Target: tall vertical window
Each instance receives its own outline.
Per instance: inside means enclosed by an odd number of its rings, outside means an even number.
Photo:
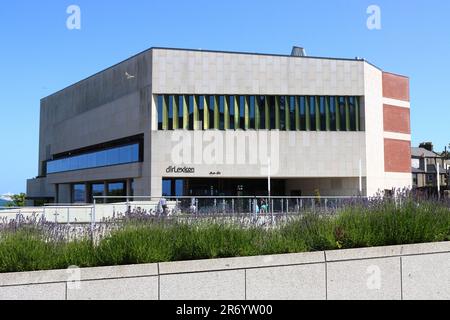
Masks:
[[[304,96],[298,97],[299,101],[300,121],[300,124],[301,130],[306,130],[306,101]]]
[[[219,128],[220,130],[224,130],[224,123],[225,117],[224,119],[225,105],[224,107],[225,100],[224,102],[225,97],[224,96],[220,96],[219,99]]]
[[[308,96],[309,101],[310,119],[310,129],[311,131],[315,131],[316,129],[316,103],[315,105],[316,100],[314,96],[310,96],[309,98]]]
[[[282,96],[278,98],[280,103],[279,107],[280,121],[280,130],[286,130],[288,124],[286,120],[287,120],[285,114],[286,116],[286,97],[284,96]]]
[[[263,96],[256,96],[256,100],[257,99],[259,103],[260,113],[260,129],[269,129],[267,128],[266,127],[266,116],[265,101],[265,97]]]
[[[339,105],[340,123],[340,130],[342,131],[346,131],[346,121],[345,102],[345,97],[339,97]]]
[[[229,118],[230,124],[230,129],[235,129],[235,116],[239,116],[237,115],[235,115],[235,97],[233,96],[229,96],[229,108],[230,120]]]
[[[238,98],[239,104],[239,125],[240,129],[244,129],[245,127],[245,96],[239,96],[239,100]]]
[[[188,106],[189,114],[189,130],[193,130],[194,128],[194,96],[190,95],[188,99],[189,107]]]
[[[256,113],[255,100],[255,96],[250,96],[249,99],[249,107],[250,125],[250,129],[256,129],[257,120],[256,117]],[[259,123],[259,118],[258,121]]]
[[[295,131],[296,129],[296,122],[295,105],[296,107],[295,101],[295,97],[291,96],[289,96],[287,97],[288,101],[289,119],[290,128],[288,128],[292,131]]]
[[[178,129],[199,130],[217,129],[221,130],[230,129],[258,129],[292,131],[298,130],[307,131],[363,131],[364,125],[361,121],[360,97],[350,96],[309,96],[235,95],[228,96],[220,95],[156,95],[158,130],[174,130]],[[55,173],[55,166],[65,166],[63,161],[56,163],[51,163],[46,167]],[[89,158],[84,160],[88,167],[97,160]],[[73,162],[78,159],[72,159],[72,167],[74,166]],[[115,163],[117,159],[109,161]],[[112,153],[111,157],[118,156]],[[105,156],[101,154],[97,157]]]
[[[276,115],[275,101],[276,97],[272,96],[270,96],[268,97],[269,103],[270,121],[270,129],[272,130],[276,129],[275,119]]]
[[[157,103],[158,121],[158,130],[162,130],[163,128],[163,97],[162,95],[158,95],[157,98]]]
[[[336,131],[336,108],[335,97],[333,96],[329,98],[330,116],[330,130],[332,131]]]
[[[318,100],[319,100],[320,121],[320,130],[322,131],[326,131],[326,126],[327,120],[325,106],[325,97],[321,96]]]
[[[168,130],[173,130],[173,121],[174,119],[173,114],[174,100],[174,96],[169,96],[167,97],[168,115]]]
[[[177,102],[178,100],[177,106],[178,104],[178,128],[183,128],[184,116],[184,99],[182,95],[178,96],[176,96]]]
[[[350,131],[356,131],[356,110],[355,101],[354,97],[349,97],[349,103],[350,121]]]

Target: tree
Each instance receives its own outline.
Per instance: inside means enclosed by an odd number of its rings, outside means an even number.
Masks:
[[[19,193],[21,194],[12,195],[11,198],[11,202],[8,203],[8,207],[23,207],[25,206],[25,202],[26,194],[24,193]]]

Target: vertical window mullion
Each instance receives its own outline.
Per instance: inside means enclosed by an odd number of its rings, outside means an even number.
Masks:
[[[163,110],[162,115],[163,113],[162,120],[162,130],[168,130],[169,128],[169,109],[168,111],[169,105],[169,96],[167,95],[163,95]]]
[[[224,105],[224,129],[226,130],[230,129],[230,117],[229,100],[229,96],[225,95],[224,96],[224,101],[223,99]]]
[[[203,105],[203,129],[205,130],[209,130],[210,126],[210,120],[209,118],[210,114],[209,109],[210,111],[210,101],[209,96],[201,96],[202,101]]]
[[[183,128],[184,130],[188,130],[189,128],[189,97],[186,95],[182,95],[181,101],[182,105],[183,113]]]
[[[199,112],[199,108],[198,104],[199,100],[199,96],[195,95],[193,97],[193,122],[194,130],[201,130]]]
[[[281,125],[280,112],[280,96],[275,96],[275,128],[276,130],[280,130]]]
[[[240,112],[239,103],[240,101],[239,96],[235,95],[234,98],[234,129],[236,130],[240,128]]]
[[[214,129],[220,129],[220,96],[215,96],[213,97],[214,105]]]
[[[245,130],[249,130],[250,128],[250,96],[244,96],[244,120],[244,126]]]
[[[261,116],[260,103],[259,96],[254,96],[254,129],[259,130],[261,127]]]
[[[271,129],[270,112],[270,106],[269,97],[267,96],[265,96],[264,100],[265,124],[265,128],[266,130],[270,130]]]

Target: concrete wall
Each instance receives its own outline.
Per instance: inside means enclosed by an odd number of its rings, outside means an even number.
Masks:
[[[268,158],[271,157],[271,177],[278,178],[344,178],[333,184],[333,179],[326,181],[321,180],[320,186],[324,191],[323,195],[352,195],[358,192],[359,162],[361,158],[363,168],[362,175],[365,176],[365,132],[296,132],[274,131],[221,131],[217,130],[205,131],[152,131],[152,137],[153,149],[151,161],[152,170],[152,196],[161,196],[162,177],[190,178],[197,177],[210,178],[265,178],[268,174]],[[191,167],[195,169],[195,174],[166,173],[166,168],[175,165],[179,167]],[[310,190],[311,183],[305,181],[297,186],[295,181],[290,182],[289,189],[301,189],[302,185],[306,183],[306,189]],[[212,149],[219,150],[223,156],[217,156],[218,152],[211,152]],[[220,172],[220,175],[211,176],[210,172]],[[236,137],[234,144],[228,143]]]
[[[450,242],[434,243],[319,252],[266,256],[190,261],[123,266],[0,274],[0,299],[57,299],[61,300],[92,299],[116,299],[181,300],[212,299],[222,300],[307,299],[323,300],[366,299],[406,300],[425,299],[450,299]]]
[[[229,94],[244,95],[248,94],[275,95],[339,95],[360,96],[364,95],[364,61],[336,59],[325,59],[306,57],[295,57],[234,53],[157,49],[153,49],[153,68],[152,81],[154,94],[166,93],[171,94]]]

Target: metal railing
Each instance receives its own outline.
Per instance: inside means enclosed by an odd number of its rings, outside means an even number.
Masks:
[[[10,208],[0,211],[0,217],[7,217],[14,220],[18,215],[26,216],[31,214],[40,215],[48,221],[67,224],[89,224],[94,225],[107,219],[117,218],[124,214],[139,211],[151,216],[160,217],[169,217],[180,216],[197,218],[206,217],[227,217],[252,215],[259,216],[286,216],[297,215],[307,212],[317,212],[333,214],[337,210],[349,205],[367,203],[370,198],[364,197],[327,197],[263,196],[175,196],[162,197],[140,196],[95,196],[92,204],[48,204],[42,207],[18,208]]]

